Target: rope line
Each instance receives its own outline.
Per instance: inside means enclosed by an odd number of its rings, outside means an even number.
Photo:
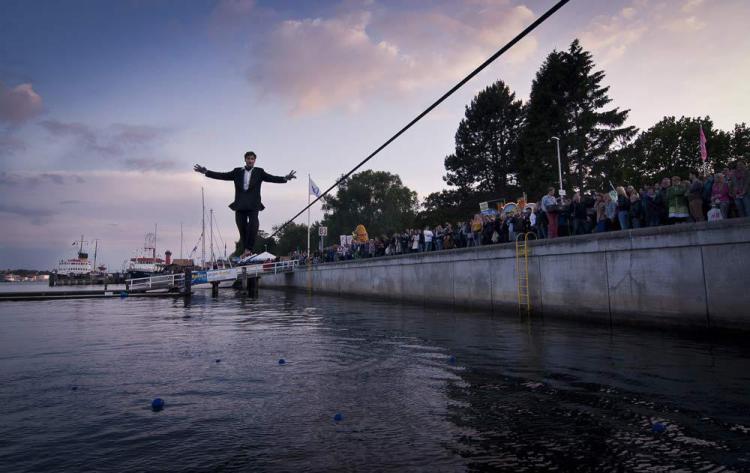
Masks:
[[[352,174],[400,136],[469,81],[546,20],[571,0],[560,0],[553,6],[491,56],[455,85],[448,91],[406,125],[346,174],[344,175],[294,216],[278,228],[269,238],[276,235],[289,224],[302,214],[345,180]]]

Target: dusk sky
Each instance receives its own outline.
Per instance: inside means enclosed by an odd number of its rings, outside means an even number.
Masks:
[[[180,255],[180,222],[184,223],[184,257],[188,257],[200,234],[201,186],[205,188],[207,208],[213,208],[223,240],[231,246],[238,235],[228,205],[234,195],[231,183],[211,180],[192,171],[194,162],[222,172],[242,164],[245,150],[258,153],[257,165],[278,176],[295,169],[299,178],[285,185],[264,184],[261,228],[267,231],[289,218],[307,204],[307,174],[324,190],[553,4],[553,0],[264,1],[260,0],[194,1],[122,0],[0,1],[0,268],[52,269],[59,259],[75,256],[71,243],[83,234],[88,242],[99,238],[100,258],[114,272],[143,244],[143,236],[158,224],[158,249]],[[444,157],[453,151],[455,131],[466,106],[478,91],[500,78],[526,101],[533,77],[547,54],[579,38],[605,76],[615,106],[631,109],[628,123],[645,130],[666,115],[711,116],[716,126],[726,130],[747,119],[750,101],[750,37],[747,32],[750,4],[747,0],[574,0],[373,160],[365,168],[395,173],[421,197],[443,188]]]

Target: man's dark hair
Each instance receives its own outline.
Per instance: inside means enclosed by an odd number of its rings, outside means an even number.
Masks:
[[[253,151],[249,151],[244,154],[244,158],[251,156],[255,158],[257,158],[257,156]]]

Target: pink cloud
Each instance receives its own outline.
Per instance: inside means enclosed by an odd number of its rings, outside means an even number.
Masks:
[[[262,94],[281,97],[289,102],[292,113],[301,114],[336,108],[356,109],[370,98],[402,99],[407,93],[456,80],[471,70],[533,20],[534,13],[525,6],[512,6],[508,0],[479,0],[466,2],[447,2],[439,7],[426,4],[411,4],[408,11],[389,9],[373,2],[353,6],[346,4],[329,17],[288,20],[276,24],[268,34],[267,46],[258,51],[259,58],[248,77]],[[536,41],[530,37],[504,59],[508,62],[522,62],[536,50]]]
[[[0,82],[0,122],[6,122],[11,124],[18,125],[36,116],[42,109],[42,98],[33,89],[32,85],[28,83],[21,84],[13,88],[7,87],[4,83]]]

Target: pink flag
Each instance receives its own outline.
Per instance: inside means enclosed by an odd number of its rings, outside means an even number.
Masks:
[[[700,147],[701,159],[705,162],[707,159],[708,155],[706,147],[706,138],[702,128],[702,125],[700,125]]]

